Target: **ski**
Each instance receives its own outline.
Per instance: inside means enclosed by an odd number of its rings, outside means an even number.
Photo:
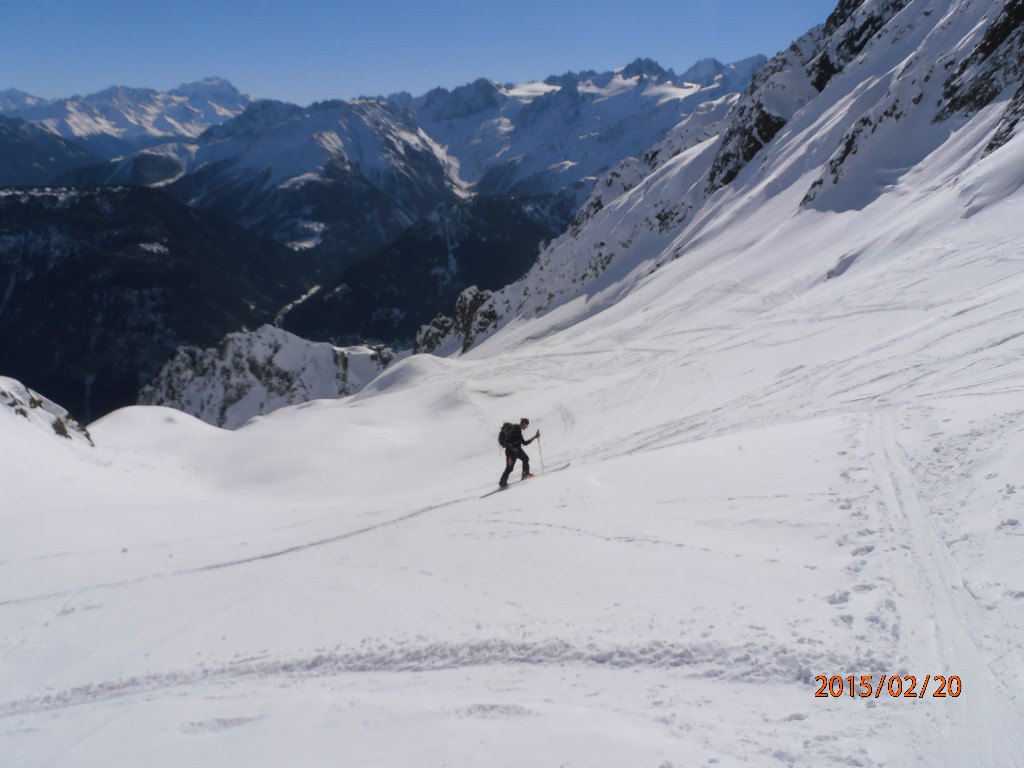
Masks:
[[[529,478],[519,480],[513,483],[510,483],[504,487],[499,487],[484,494],[480,498],[482,499],[503,491],[506,491],[520,484],[526,480],[538,478],[548,474],[566,469],[570,466],[570,462],[566,462],[551,469],[543,471],[542,473],[535,473]]]

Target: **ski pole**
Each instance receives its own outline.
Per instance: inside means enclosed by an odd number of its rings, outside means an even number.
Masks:
[[[542,447],[540,438],[539,433],[537,438],[538,444],[538,450],[541,461],[541,467],[543,473],[545,471]]]

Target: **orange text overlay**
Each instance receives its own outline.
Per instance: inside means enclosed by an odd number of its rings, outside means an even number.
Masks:
[[[885,696],[892,698],[911,698],[922,699],[926,697],[939,698],[958,698],[963,690],[960,676],[928,675],[921,677],[910,675],[883,675],[879,676],[867,675],[827,676],[819,675],[814,678],[819,685],[814,695],[821,698],[848,696],[852,698],[878,698]]]

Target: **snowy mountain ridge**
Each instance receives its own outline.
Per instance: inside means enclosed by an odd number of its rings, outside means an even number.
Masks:
[[[727,65],[712,59],[702,61],[680,76],[652,61],[639,59],[626,66],[610,72],[567,73],[541,82],[507,85],[481,80],[450,92],[441,88],[415,99],[401,94],[390,99],[410,110],[436,140],[458,159],[461,175],[483,194],[537,194],[570,189],[586,197],[592,186],[593,178],[617,164],[622,158],[641,153],[661,139],[668,130],[704,102],[743,89],[765,58],[760,56]]]
[[[572,304],[589,315],[607,304],[591,300],[613,286],[620,292],[627,274],[632,281],[678,257],[726,221],[738,220],[761,204],[760,194],[783,198],[783,191],[800,192],[799,203],[783,220],[806,210],[841,212],[861,210],[893,188],[900,178],[946,142],[996,96],[989,87],[982,98],[957,102],[949,90],[968,70],[965,64],[944,82],[940,74],[977,58],[989,46],[998,60],[1022,48],[1018,36],[1005,34],[994,44],[1011,9],[1003,4],[955,3],[953,8],[925,1],[873,0],[861,3],[841,3],[825,23],[767,62],[718,128],[720,134],[690,148],[653,172],[632,173],[630,183],[617,185],[614,171],[597,189],[623,193],[611,206],[601,197],[596,205],[585,206],[582,221],[593,220],[581,231],[580,222],[547,248],[527,277],[498,293],[467,291],[451,317],[439,317],[418,336],[417,349],[444,354],[468,349],[501,327]],[[1016,101],[1000,103],[1000,126],[1011,125]],[[982,148],[972,149],[979,157],[992,151],[992,136]],[[643,168],[636,159],[623,167]]]
[[[208,78],[201,81],[185,84],[166,92],[145,88],[114,87],[83,97],[76,96],[65,99],[40,99],[13,89],[0,93],[0,113],[42,125],[57,136],[80,142],[92,151],[107,158],[136,151],[144,147],[173,140],[194,139],[207,129],[239,114],[252,100],[221,78]]]
[[[706,59],[681,76],[642,59],[610,73],[571,73],[542,82],[506,86],[482,79],[451,91],[436,89],[416,99],[406,93],[378,99],[321,102],[305,108],[278,102],[256,102],[234,118],[184,142],[146,148],[81,177],[89,183],[140,183],[165,187],[189,203],[223,212],[248,227],[256,226],[300,250],[347,241],[378,246],[433,207],[469,195],[569,195],[578,205],[590,193],[595,177],[627,157],[645,151],[682,118],[705,101],[742,89],[763,60],[762,56],[727,65]],[[327,208],[346,207],[336,198],[338,185],[352,195],[362,195],[366,182],[374,188],[372,203],[349,218],[366,222],[332,232],[340,222]]]
[[[313,278],[320,269],[333,277],[350,259],[390,240],[438,204],[462,198],[466,193],[456,165],[407,115],[382,101],[324,102],[305,108],[279,102],[261,101],[248,106],[238,117],[212,127],[194,140],[162,144],[78,173],[69,179],[73,183],[100,184],[142,184],[161,188],[191,206],[214,211],[298,251],[325,252],[323,258],[296,259],[304,277]]]

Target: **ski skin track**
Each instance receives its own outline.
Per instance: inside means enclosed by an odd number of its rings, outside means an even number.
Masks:
[[[472,497],[464,497],[417,509],[404,515],[369,526],[340,534],[245,558],[159,574],[152,574],[129,580],[88,585],[77,589],[11,599],[0,602],[0,607],[62,597],[77,595],[93,590],[124,587],[152,580],[189,575],[244,565],[288,555],[355,537],[383,528],[400,524],[433,511],[467,501]],[[571,464],[569,462],[540,473],[537,477],[568,468]],[[506,489],[500,488],[485,494],[482,498]],[[517,481],[509,486],[518,485],[521,481]]]
[[[11,599],[0,602],[0,607],[56,598],[74,596],[93,590],[125,587],[153,580],[189,575],[244,565],[289,555],[351,538],[384,528],[400,524],[430,512],[470,500],[473,497],[464,497],[417,509],[404,515],[365,527],[333,536],[245,558],[164,573],[151,574],[133,579],[89,585],[70,590]]]
[[[483,499],[509,489],[522,483],[524,480],[519,480],[504,487],[500,487],[484,494],[479,498]],[[533,478],[540,477],[549,474],[566,469],[570,466],[570,461],[549,470],[544,470],[538,474],[534,474]]]

